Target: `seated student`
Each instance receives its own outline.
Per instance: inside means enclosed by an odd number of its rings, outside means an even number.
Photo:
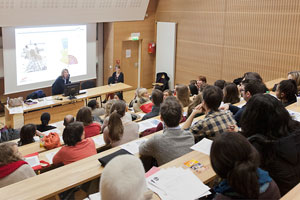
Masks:
[[[195,80],[191,80],[189,86],[189,88],[191,96],[198,95],[199,92],[197,86],[197,81]]]
[[[300,71],[292,71],[288,73],[288,79],[294,80],[296,82],[298,93],[299,95],[300,89]]]
[[[139,138],[139,125],[135,122],[131,121],[131,118],[126,117],[125,113],[126,111],[126,104],[122,101],[118,101],[112,105],[108,122],[108,126],[104,129],[103,134],[104,140],[106,144],[111,144],[112,148],[136,139]]]
[[[49,125],[48,126],[50,119],[50,114],[47,112],[46,112],[42,114],[41,117],[41,124],[36,126],[38,131],[42,132],[47,131],[53,129],[57,128],[56,127]]]
[[[75,119],[73,115],[66,115],[64,119],[63,125],[66,127],[66,126],[75,121]]]
[[[143,165],[140,160],[136,157],[131,155],[121,155],[111,160],[105,167],[101,176],[100,182],[99,186],[100,186],[101,199],[104,200],[148,200],[152,199],[153,192],[147,189],[145,177],[145,171]]]
[[[224,80],[217,80],[216,82],[215,80],[214,86],[216,86],[220,88],[222,91],[226,85],[226,81]]]
[[[199,94],[196,96],[195,97],[191,104],[189,104],[187,112],[187,117],[189,117],[196,106],[200,105],[202,102],[203,101],[202,94]],[[196,116],[195,117],[201,116],[203,113],[201,113]]]
[[[262,82],[255,80],[251,79],[247,79],[243,81],[242,82],[242,86],[241,84],[240,91],[241,95],[245,101],[248,102],[251,97],[256,94],[264,93],[265,91],[265,86]],[[247,105],[247,103],[245,105],[240,108],[236,106],[232,105],[229,105],[229,109],[233,114],[234,112],[234,118],[236,121],[238,126],[241,127],[240,122],[243,112]]]
[[[244,111],[241,123],[242,133],[253,144],[260,154],[261,162],[260,167],[268,172],[277,184],[280,190],[282,196],[295,186],[300,182],[300,123],[292,119],[288,112],[284,107],[281,102],[271,95],[265,94],[256,94],[248,101],[246,109]]]
[[[149,97],[149,96],[148,92],[146,88],[139,88],[137,91],[137,97],[133,104],[134,113],[135,112],[142,112],[146,113],[151,112],[152,105],[153,105]]]
[[[76,121],[83,122],[85,134],[85,138],[92,137],[97,135],[100,134],[101,130],[101,126],[100,123],[96,122],[93,122],[93,120],[91,110],[89,107],[82,107],[77,113],[76,117]]]
[[[245,137],[237,133],[223,133],[220,137],[216,137],[212,144],[211,149],[210,158],[212,167],[216,173],[222,180],[214,189],[216,193],[214,200],[227,199],[225,200],[236,199],[280,199],[280,193],[277,185],[267,172],[259,168],[259,155],[253,146],[249,143]]]
[[[90,100],[88,103],[88,107],[92,108],[91,109],[92,115],[93,116],[99,117],[105,114],[105,110],[102,108],[100,108],[99,103],[98,101],[94,100]]]
[[[268,91],[269,91],[269,90],[264,83],[262,77],[256,72],[246,72],[244,75],[242,81],[243,79],[243,81],[248,79],[250,80],[254,80],[258,81],[262,83],[264,87],[264,93]]]
[[[116,92],[114,95],[114,99],[117,100],[121,100],[125,102],[125,100],[123,98],[123,94],[120,92]]]
[[[155,135],[147,141],[143,143],[139,146],[139,154],[143,156],[151,156],[156,159],[159,166],[164,164],[181,156],[191,151],[190,147],[195,144],[193,134],[187,131],[181,130],[179,123],[181,119],[182,113],[182,107],[177,100],[169,100],[164,102],[161,106],[161,119],[164,123],[165,127],[163,133],[159,135]]]
[[[190,93],[188,87],[185,85],[179,84],[175,86],[176,96],[178,100],[179,100],[183,107],[187,107],[191,102],[190,97]]]
[[[96,148],[93,139],[85,137],[83,124],[80,122],[73,122],[66,127],[63,132],[63,138],[65,145],[57,152],[53,158],[53,164],[57,164],[62,163],[65,165],[82,159],[96,154]]]
[[[36,125],[32,124],[26,124],[28,125],[24,125],[21,129],[20,134],[20,140],[18,142],[18,146],[20,146],[28,144],[35,142],[34,137],[36,135],[41,137],[42,136],[44,135],[40,132],[36,130]]]
[[[160,90],[154,89],[152,92],[151,99],[153,103],[153,104],[151,112],[150,112],[143,116],[142,120],[145,120],[159,115],[160,107],[160,106],[163,101],[163,94]]]
[[[23,160],[22,156],[18,150],[17,144],[12,142],[8,142],[6,143],[0,144],[0,188],[9,185],[36,175],[35,173],[29,164]]]
[[[231,112],[227,111],[219,111],[218,109],[222,101],[223,97],[223,93],[221,89],[215,86],[207,86],[203,92],[203,102],[193,110],[192,114],[188,118],[182,127],[184,129],[189,129],[194,134],[197,142],[204,137],[211,139],[227,130],[227,127],[236,124],[236,122],[233,117]],[[205,112],[205,118],[196,122],[195,124],[191,126],[192,122],[196,115]]]
[[[163,99],[164,101],[167,97],[172,96],[173,96],[173,94],[171,90],[167,89],[168,90],[163,91]]]
[[[223,102],[226,103],[234,104],[240,102],[240,97],[237,85],[233,83],[229,83],[224,87],[223,92],[224,96],[223,98]]]
[[[207,80],[205,76],[199,76],[197,82],[197,87],[200,93],[201,92],[202,92],[207,85]]]
[[[277,85],[276,94],[277,98],[281,101],[284,107],[285,107],[296,102],[297,102],[297,96],[298,94],[296,82],[293,80],[283,80]]]

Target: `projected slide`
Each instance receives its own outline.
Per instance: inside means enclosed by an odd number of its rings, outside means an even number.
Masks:
[[[60,74],[63,68],[67,68],[71,75],[71,77],[83,75],[87,75],[87,29],[86,25],[75,25],[71,26],[44,27],[34,28],[17,28],[15,30],[17,77],[17,85],[23,85],[42,82],[50,80],[55,80]]]

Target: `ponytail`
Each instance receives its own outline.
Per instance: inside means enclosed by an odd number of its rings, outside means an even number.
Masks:
[[[259,195],[259,185],[257,171],[257,167],[253,162],[253,160],[247,160],[249,161],[237,162],[236,161],[234,168],[227,174],[227,178],[229,185],[230,185],[234,188],[236,192],[242,195],[247,198],[254,199],[258,199]]]
[[[121,118],[122,116],[115,111],[110,115],[108,123],[109,136],[110,140],[115,142],[120,140],[123,135],[124,128],[122,123]]]

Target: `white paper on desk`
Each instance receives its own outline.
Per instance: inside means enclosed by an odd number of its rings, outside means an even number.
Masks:
[[[139,147],[141,143],[142,145],[142,143],[147,141],[149,139],[145,138],[143,138],[138,140],[137,140],[121,145],[121,148],[126,150],[132,154],[136,154],[139,153]]]
[[[89,200],[101,200],[101,196],[99,191],[98,193],[96,193],[89,195],[90,196],[86,199]]]
[[[101,146],[105,145],[105,140],[104,142],[103,134],[100,135],[92,138],[94,140],[95,144],[99,145],[97,146]]]
[[[201,197],[206,195],[210,193],[209,190],[210,188],[204,184],[202,182],[190,169],[185,169],[172,167],[167,169],[162,169],[156,173],[150,176],[146,179],[148,188],[158,194],[162,200],[179,200],[183,199],[188,200],[193,200]]]
[[[48,160],[48,161],[51,165],[53,162],[53,158],[55,155],[59,150],[51,152],[50,152],[45,155]]]
[[[23,114],[23,106],[19,106],[17,107],[13,107],[9,108],[9,114]]]
[[[293,110],[288,110],[289,113],[292,118],[297,121],[300,121],[300,113],[299,112],[291,111]]]
[[[35,136],[32,138],[36,141],[34,142],[39,142],[40,141],[40,137],[39,136]]]
[[[191,149],[196,150],[194,151],[198,151],[205,154],[210,155],[210,151],[211,147],[213,141],[206,138],[203,138],[203,139],[191,147]]]
[[[40,162],[38,156],[33,156],[31,157],[25,157],[25,161],[33,168],[33,167],[41,165],[40,164]]]
[[[52,132],[58,133],[60,136],[61,132],[59,129],[55,128],[56,129],[52,129],[47,131],[41,132],[45,135],[48,135]]]
[[[139,125],[139,132],[142,132],[147,129],[155,127],[160,123],[160,121],[156,119],[148,119],[143,121],[142,121],[138,123]]]
[[[241,108],[247,103],[245,102],[243,103],[242,103],[238,105],[236,106],[240,108]]]
[[[142,113],[137,114],[141,117],[139,118],[142,118],[147,114],[143,113]]]

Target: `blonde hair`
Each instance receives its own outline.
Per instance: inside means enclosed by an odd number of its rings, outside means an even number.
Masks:
[[[189,104],[187,113],[187,117],[191,114],[194,108],[203,102],[203,99],[202,94],[197,94],[199,95],[195,96],[194,101],[193,99],[192,103]]]
[[[148,92],[146,88],[140,88],[137,92],[138,98],[142,98],[144,94]]]
[[[16,152],[15,152],[13,147],[16,146],[17,146],[17,144],[12,142],[8,142],[6,143],[0,144],[0,166],[3,166],[8,164],[14,162],[21,160],[22,160],[22,156]]]
[[[184,107],[188,106],[191,102],[190,97],[190,93],[189,88],[185,85],[180,84],[176,86],[176,95],[178,99],[182,105]]]
[[[300,71],[292,71],[287,74],[290,75],[291,75],[293,80],[295,80],[297,87],[299,93],[300,89]]]

